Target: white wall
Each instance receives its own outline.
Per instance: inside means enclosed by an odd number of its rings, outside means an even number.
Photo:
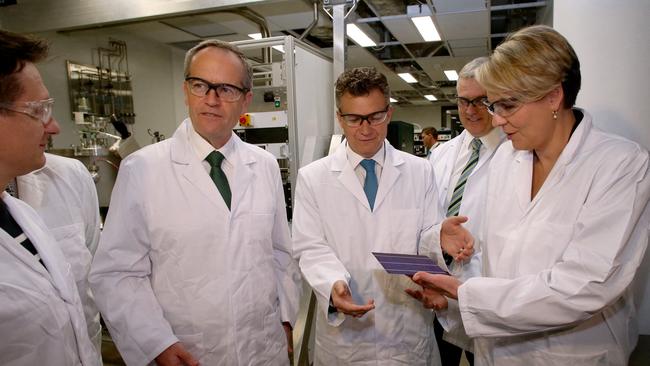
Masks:
[[[650,30],[647,17],[650,13],[650,0],[554,0],[554,28],[563,34],[570,42],[580,58],[583,85],[576,104],[585,108],[592,114],[595,124],[604,129],[624,136],[640,143],[646,148],[650,150],[650,94],[647,89],[650,84],[650,75],[648,64],[650,60]],[[638,293],[643,299],[639,313],[641,334],[650,334],[650,255],[648,251],[638,277]]]
[[[431,106],[422,106],[402,107],[396,106],[391,120],[413,123],[418,125],[423,128],[426,127],[434,127],[437,129],[441,129],[441,106],[433,105]]]
[[[50,44],[50,56],[47,61],[38,65],[45,83],[51,94],[56,100],[54,114],[61,127],[61,135],[54,137],[54,148],[62,148],[79,143],[76,127],[72,122],[67,79],[66,60],[92,65],[94,49],[100,47],[108,47],[109,37],[125,41],[128,49],[129,70],[132,77],[133,99],[136,116],[132,131],[136,139],[142,146],[152,142],[146,129],[157,130],[169,137],[178,125],[179,117],[185,111],[177,112],[181,83],[174,79],[175,69],[179,67],[182,76],[182,57],[179,66],[176,52],[169,46],[148,41],[131,34],[120,33],[113,29],[102,29],[98,30],[63,33],[48,32],[37,35],[48,40]]]

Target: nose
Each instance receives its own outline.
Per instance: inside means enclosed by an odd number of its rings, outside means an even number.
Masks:
[[[495,115],[492,115],[492,125],[495,127],[499,127],[505,125],[507,122],[507,120],[497,114],[493,114]]]
[[[368,134],[373,130],[367,118],[364,118],[361,122],[359,128],[362,133],[367,135]]]
[[[215,88],[212,88],[208,90],[208,91],[204,98],[205,98],[205,103],[209,105],[217,105],[220,101],[217,92]]]
[[[45,132],[51,135],[56,135],[60,133],[60,126],[57,120],[53,117],[52,117],[45,126]]]

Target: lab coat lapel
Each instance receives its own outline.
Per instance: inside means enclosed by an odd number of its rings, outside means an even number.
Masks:
[[[187,118],[179,127],[173,135],[171,145],[171,159],[174,164],[175,170],[192,186],[188,189],[196,189],[208,199],[212,203],[216,206],[221,207],[227,210],[225,203],[221,197],[219,191],[192,149],[187,132],[187,124],[191,122]]]
[[[530,206],[531,201],[532,175],[533,153],[530,151],[515,151],[516,156],[514,160],[515,162],[512,175],[513,179],[516,180],[515,189],[515,195],[522,212],[527,212]]]
[[[41,220],[35,212],[30,216],[27,211],[19,207],[20,202],[15,199],[11,198],[4,200],[12,216],[32,243],[38,252],[42,261],[46,264],[47,270],[37,261],[33,257],[27,260],[24,255],[32,256],[26,251],[17,255],[22,260],[27,263],[30,267],[49,279],[58,292],[62,299],[68,303],[74,303],[74,292],[76,289],[71,288],[66,271],[70,272],[70,265],[64,258],[54,239],[46,228],[44,223],[38,224],[35,219]],[[20,249],[20,243],[16,243],[15,249]],[[11,251],[17,254],[15,250]]]
[[[238,203],[244,202],[244,197],[248,189],[253,182],[255,173],[254,172],[253,167],[256,161],[253,155],[247,153],[249,146],[246,146],[234,133],[231,138],[235,139],[235,152],[233,156],[234,161],[232,163],[236,166],[233,181],[229,183],[232,192],[231,211],[234,215],[238,210],[239,206]]]
[[[395,184],[401,173],[398,167],[404,163],[404,159],[396,153],[396,149],[392,147],[388,141],[385,141],[385,159],[379,183],[377,195],[375,201],[375,211],[380,207],[382,202],[388,195],[390,191]]]
[[[341,143],[337,148],[333,157],[330,169],[334,174],[339,173],[338,180],[344,188],[348,190],[359,202],[362,205],[370,211],[370,207],[362,186],[347,158],[346,149],[346,143]]]

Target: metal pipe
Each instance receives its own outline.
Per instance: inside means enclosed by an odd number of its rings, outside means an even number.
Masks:
[[[300,36],[299,39],[302,40],[307,36],[316,25],[318,23],[319,17],[318,7],[318,3],[317,1],[313,1],[313,20]]]
[[[271,36],[267,21],[262,15],[252,10],[247,8],[241,9],[223,10],[219,12],[232,13],[237,14],[259,25],[262,37],[263,38],[267,38]],[[263,63],[271,63],[271,48],[262,48],[262,55]]]

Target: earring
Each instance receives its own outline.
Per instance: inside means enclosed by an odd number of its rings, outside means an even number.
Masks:
[[[553,111],[553,119],[556,120],[557,120],[558,115],[557,117],[557,111]]]

